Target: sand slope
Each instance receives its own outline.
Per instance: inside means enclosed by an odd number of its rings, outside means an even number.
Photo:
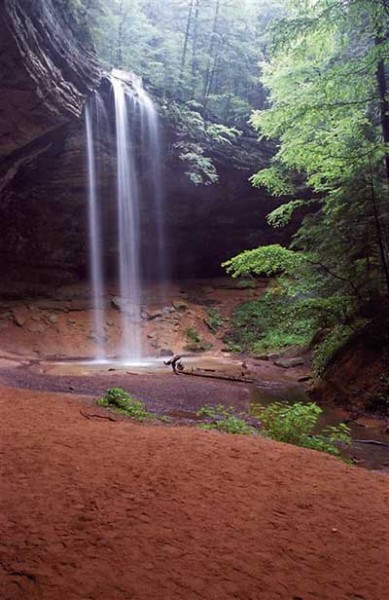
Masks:
[[[2,460],[1,507],[1,599],[186,600],[209,599],[272,600],[341,600],[381,600],[386,596],[389,579],[389,477],[349,467],[328,456],[265,440],[204,432],[185,427],[159,427],[84,418],[80,413],[83,398],[2,388],[1,392],[0,447]]]

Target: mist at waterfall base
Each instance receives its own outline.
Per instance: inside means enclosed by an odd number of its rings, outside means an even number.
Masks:
[[[141,308],[143,288],[147,267],[153,259],[154,277],[166,291],[168,279],[168,262],[166,250],[164,211],[164,195],[161,142],[158,114],[153,102],[143,87],[141,78],[115,69],[110,76],[110,98],[95,91],[85,110],[87,152],[88,214],[89,244],[93,339],[96,343],[92,362],[103,364],[114,362],[139,366],[149,366],[157,360],[144,357],[141,333]],[[121,340],[113,356],[107,356],[105,326],[106,279],[104,273],[103,207],[105,202],[115,202],[117,231],[117,272],[121,325]],[[103,168],[98,150],[100,140],[109,135],[115,140],[116,166],[116,188],[108,199],[100,193],[99,183]],[[140,173],[147,171],[150,182],[148,188],[151,196],[150,209],[147,216],[147,225],[158,251],[151,257],[141,255],[141,204],[144,200],[140,183]]]

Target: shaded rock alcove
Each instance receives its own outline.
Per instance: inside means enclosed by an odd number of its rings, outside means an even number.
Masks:
[[[36,285],[50,286],[86,280],[88,275],[87,190],[85,126],[83,112],[87,98],[98,88],[109,98],[108,82],[97,62],[86,25],[78,20],[68,0],[4,0],[1,6],[0,21],[3,33],[0,42],[0,109],[2,117],[0,123],[0,257],[3,275],[8,282],[20,282],[27,292],[33,293]],[[251,162],[232,160],[230,148],[220,146],[210,150],[219,172],[219,183],[211,186],[195,186],[185,175],[183,165],[166,151],[165,165],[168,247],[172,277],[214,276],[221,273],[220,263],[243,249],[284,239],[290,232],[276,232],[266,224],[266,215],[276,204],[263,191],[252,188],[247,178],[259,167],[266,164],[271,153],[269,147],[248,137],[244,142],[250,147]],[[103,201],[105,269],[108,275],[115,276],[117,247],[117,225],[113,199],[116,193],[115,172],[116,151],[113,137],[107,134],[99,143],[99,193]],[[141,219],[144,230],[141,234],[143,262],[152,261],[156,251],[154,238],[147,233],[149,173],[145,169],[139,182],[146,190]],[[165,122],[165,137],[167,141],[175,134]]]

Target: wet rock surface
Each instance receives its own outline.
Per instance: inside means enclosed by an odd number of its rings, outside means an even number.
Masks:
[[[2,0],[0,8],[0,217],[1,222],[0,255],[2,275],[14,283],[20,281],[22,288],[27,280],[31,289],[47,284],[55,286],[78,278],[77,274],[69,272],[69,249],[75,236],[77,249],[84,246],[84,232],[73,228],[76,221],[83,223],[84,201],[77,207],[69,199],[77,186],[86,187],[69,168],[69,160],[75,149],[69,150],[69,125],[76,122],[82,130],[83,125],[80,119],[86,99],[100,83],[102,71],[97,63],[86,24],[75,4],[69,0]],[[62,168],[61,189],[58,188],[58,171]],[[59,156],[68,149],[67,158]]]
[[[57,285],[79,281],[87,276],[89,258],[87,216],[87,198],[86,145],[84,123],[80,122],[66,124],[25,149],[18,163],[13,162],[2,176],[0,167],[0,183],[3,187],[0,208],[1,229],[0,248],[2,267],[32,287],[38,282]],[[242,250],[262,244],[279,242],[288,239],[293,227],[275,231],[266,222],[266,216],[276,205],[275,200],[266,196],[263,191],[253,188],[248,180],[253,171],[249,168],[235,171],[227,162],[219,165],[220,183],[212,186],[195,186],[186,177],[181,165],[173,161],[164,163],[166,186],[166,254],[172,276],[179,278],[221,275],[221,263]],[[117,272],[117,218],[114,199],[116,166],[114,139],[99,140],[100,165],[99,194],[102,199],[104,263],[106,275],[114,277]],[[141,179],[144,201],[141,206],[140,229],[142,272],[146,274],[153,271],[158,250],[155,232],[150,230],[151,191],[148,187],[151,180],[150,173],[143,172]]]

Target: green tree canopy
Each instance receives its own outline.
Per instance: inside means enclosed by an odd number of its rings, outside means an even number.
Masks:
[[[267,45],[266,29],[269,22],[275,15],[282,14],[284,2],[277,0],[165,0],[75,0],[82,4],[89,17],[99,55],[108,67],[120,67],[136,72],[161,92],[183,101],[196,100],[201,106],[204,115],[229,125],[246,126],[252,108],[263,106],[265,96],[260,80],[259,61],[265,56]]]
[[[319,208],[306,218],[294,242],[295,247],[304,251],[314,251],[319,257],[319,277],[341,293],[347,279],[366,299],[389,294],[389,211],[388,190],[389,168],[389,111],[387,86],[389,50],[389,2],[385,0],[293,0],[290,4],[290,13],[276,24],[270,60],[262,63],[263,81],[269,92],[269,108],[253,112],[251,121],[254,127],[263,137],[278,139],[279,149],[270,168],[261,171],[252,178],[253,184],[266,186],[274,195],[293,194],[304,183],[313,191],[310,200]],[[269,216],[270,223],[283,226],[292,216],[295,208],[301,206],[301,200],[293,200]]]

